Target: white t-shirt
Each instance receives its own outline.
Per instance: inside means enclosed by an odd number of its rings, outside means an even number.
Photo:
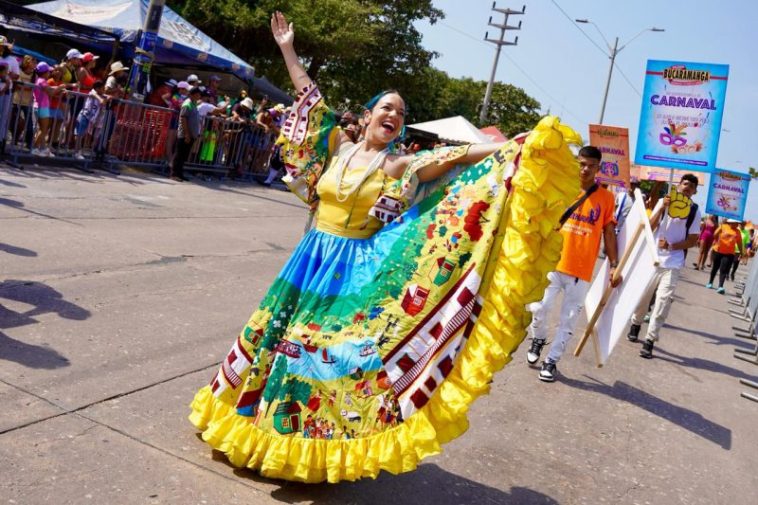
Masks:
[[[118,87],[118,82],[115,76],[110,76],[106,79],[105,88],[105,89],[110,90],[114,89]]]
[[[20,68],[17,58],[11,55],[10,55],[5,57],[0,57],[0,62],[5,62],[8,69],[8,77],[12,80],[13,76],[11,75],[20,76]],[[14,89],[12,84],[11,84],[10,90]]]
[[[686,239],[687,232],[686,228],[687,222],[687,217],[681,218],[673,218],[666,212],[656,233],[656,245],[660,238],[664,238],[670,244],[674,244],[682,241]],[[658,253],[661,267],[671,269],[680,269],[684,267],[685,263],[685,259],[684,250],[665,250],[658,247]],[[699,227],[701,219],[701,214],[699,209],[697,209],[689,231],[690,235],[695,234],[699,234]],[[663,204],[663,199],[661,199],[653,210],[654,215]]]
[[[621,229],[634,203],[634,199],[625,191],[617,193],[615,199],[615,210],[616,228],[617,230]]]
[[[201,121],[210,113],[214,111],[216,107],[212,103],[202,102],[197,105],[198,111]]]

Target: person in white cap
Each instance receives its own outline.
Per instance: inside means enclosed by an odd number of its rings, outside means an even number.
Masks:
[[[13,83],[19,79],[20,71],[18,60],[10,54],[13,46],[6,37],[0,35],[0,63],[7,67],[5,81],[6,79],[6,88],[4,92],[0,97],[0,152],[3,152],[11,113],[11,106],[13,87]]]
[[[201,86],[199,85],[203,83],[202,82],[198,77],[196,74],[192,74],[187,77],[186,82],[192,87]]]
[[[71,48],[66,54],[66,56],[62,62],[61,69],[62,70],[61,81],[65,84],[78,83],[78,71],[82,64],[83,55],[79,50]]]

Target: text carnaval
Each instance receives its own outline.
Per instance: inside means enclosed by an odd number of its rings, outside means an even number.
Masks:
[[[657,95],[652,95],[650,101],[653,105],[682,107],[689,108],[717,110],[715,100],[711,99],[707,99],[691,98],[675,96]]]

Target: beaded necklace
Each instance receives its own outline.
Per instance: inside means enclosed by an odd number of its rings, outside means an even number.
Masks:
[[[349,162],[361,146],[362,142],[356,144],[347,150],[337,161],[337,165],[335,168],[336,195],[336,200],[341,203],[345,202],[353,193],[360,189],[364,182],[373,175],[384,162],[389,151],[386,148],[376,154],[368,166],[360,180],[357,181],[343,190],[343,182],[347,168]]]

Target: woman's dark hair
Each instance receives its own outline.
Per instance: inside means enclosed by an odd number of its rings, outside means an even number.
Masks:
[[[93,84],[92,88],[95,89],[99,88],[103,86],[104,86],[104,82],[101,80],[96,80]]]
[[[589,145],[582,147],[579,151],[577,155],[586,158],[595,159],[601,162],[602,158],[602,154],[600,150],[594,146]]]

